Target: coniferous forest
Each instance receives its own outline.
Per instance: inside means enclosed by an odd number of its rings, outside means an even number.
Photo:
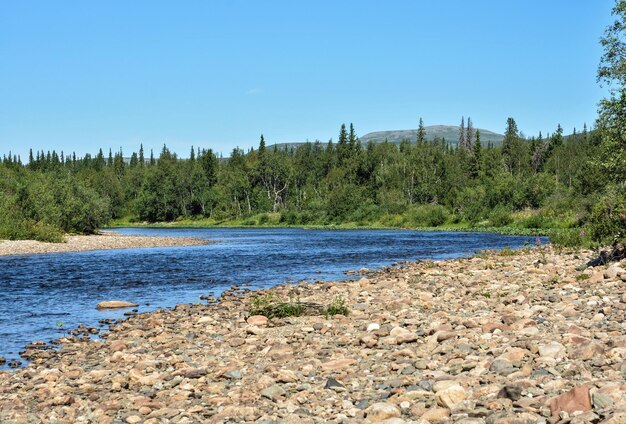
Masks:
[[[257,147],[248,151],[234,149],[228,158],[219,158],[209,149],[192,147],[187,158],[181,159],[165,146],[156,154],[140,149],[127,157],[120,151],[78,157],[55,151],[31,153],[27,163],[11,155],[5,156],[0,167],[2,199],[0,219],[0,238],[61,240],[63,233],[90,233],[110,223],[156,223],[176,221],[181,225],[327,225],[417,228],[428,227],[457,228],[497,228],[512,232],[559,229],[551,235],[570,245],[592,240],[606,242],[614,230],[598,226],[598,218],[611,206],[602,202],[613,193],[606,174],[595,160],[600,157],[602,140],[599,130],[588,131],[586,127],[565,137],[559,125],[552,135],[527,138],[521,135],[513,118],[506,121],[505,138],[500,146],[481,143],[479,131],[473,129],[470,121],[459,126],[459,139],[451,143],[444,139],[427,140],[421,119],[416,139],[394,144],[388,142],[361,144],[352,125],[341,125],[337,141],[306,143],[286,148],[268,147],[262,135]]]

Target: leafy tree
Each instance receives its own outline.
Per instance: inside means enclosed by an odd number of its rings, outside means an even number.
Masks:
[[[605,32],[600,42],[604,50],[598,70],[597,77],[599,83],[604,84],[611,88],[609,97],[601,100],[598,111],[599,115],[597,123],[601,136],[601,146],[596,163],[606,174],[607,180],[615,183],[626,184],[626,0],[616,0],[612,13],[615,18],[614,22],[606,28]]]

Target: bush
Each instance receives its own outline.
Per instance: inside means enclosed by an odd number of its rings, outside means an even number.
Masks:
[[[313,212],[307,210],[305,211],[287,210],[282,212],[280,216],[279,222],[289,225],[303,225],[308,224],[314,221],[314,217]]]
[[[45,242],[52,242],[57,243],[65,241],[63,232],[60,228],[50,225],[44,223],[27,220],[21,220],[18,218],[9,219],[5,216],[0,223],[0,239],[15,240],[35,240]]]
[[[339,315],[337,314],[346,316],[349,315],[349,310],[347,306],[343,297],[335,297],[329,306],[324,309],[323,313],[326,317],[330,316]]]
[[[605,193],[596,203],[593,207],[589,220],[588,225],[593,240],[600,243],[614,243],[623,241],[626,236],[626,188],[623,186],[612,186],[607,189]]]
[[[270,218],[268,214],[264,213],[259,215],[258,224],[260,225],[264,225],[269,223],[270,222]]]
[[[348,221],[352,222],[356,222],[361,224],[365,224],[373,222],[377,220],[380,215],[380,210],[378,206],[370,202],[361,205],[354,211],[348,216]]]
[[[410,210],[407,214],[407,223],[412,226],[417,227],[436,227],[445,224],[450,216],[448,211],[443,205],[430,204],[425,205],[421,205]]]
[[[552,221],[542,213],[534,213],[524,218],[520,219],[518,225],[522,228],[533,228],[537,229],[546,228],[550,228],[552,225]]]
[[[513,221],[510,209],[503,205],[498,205],[489,213],[489,222],[491,226],[496,227],[503,227],[508,225]]]
[[[557,246],[564,247],[578,247],[585,246],[589,244],[589,240],[585,236],[585,231],[578,229],[555,229],[550,231],[549,231],[548,235],[551,243]]]
[[[487,201],[487,194],[485,188],[481,186],[475,188],[467,187],[461,192],[456,200],[456,210],[458,215],[464,220],[472,224],[475,224],[484,218]]]
[[[292,316],[298,316],[302,315],[304,308],[302,304],[298,301],[295,302],[289,301],[290,302],[276,301],[271,293],[254,297],[251,301],[250,310],[250,315],[262,315],[268,318],[282,318]]]
[[[249,315],[262,315],[268,318],[276,318],[295,317],[305,315],[323,315],[327,317],[341,314],[346,316],[350,313],[343,297],[335,297],[331,303],[325,307],[322,305],[314,303],[302,302],[299,299],[295,301],[291,300],[287,301],[283,301],[279,299],[275,299],[273,293],[260,294],[252,298],[250,302]]]

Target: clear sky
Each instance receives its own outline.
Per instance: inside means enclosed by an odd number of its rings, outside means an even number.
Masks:
[[[164,143],[184,157],[191,145],[210,148],[227,156],[234,146],[255,147],[262,132],[269,143],[336,138],[341,122],[353,122],[359,135],[372,131],[416,128],[420,116],[427,125],[442,124],[459,125],[461,116],[471,116],[475,126],[503,133],[507,117],[512,115],[525,135],[553,132],[559,122],[567,132],[595,121],[597,103],[607,91],[596,84],[596,71],[601,52],[598,41],[611,17],[612,0],[272,1],[68,1],[1,1],[0,5],[0,151],[27,155],[28,148],[84,153],[123,148],[125,154],[140,147],[159,151]]]

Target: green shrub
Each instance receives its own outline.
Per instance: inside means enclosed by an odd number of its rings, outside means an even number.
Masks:
[[[485,213],[487,202],[487,194],[485,188],[481,186],[474,188],[468,187],[461,191],[456,201],[455,212],[464,220],[471,224],[475,224],[485,217],[486,213]]]
[[[0,239],[15,240],[35,240],[45,242],[52,242],[57,243],[65,241],[63,231],[59,228],[48,224],[26,220],[21,220],[17,219],[13,220],[9,220],[5,218],[0,223]]]
[[[263,295],[260,295],[252,298],[249,311],[251,315],[262,315],[268,318],[281,318],[293,316],[301,316],[305,308],[299,300],[295,302],[290,301],[288,302],[276,301],[271,293]]]
[[[244,219],[242,223],[242,225],[247,226],[254,226],[258,225],[256,220],[252,217],[247,217],[249,218]]]
[[[331,304],[326,307],[323,311],[323,313],[326,317],[331,316],[338,315],[338,314],[346,316],[349,314],[349,310],[347,306],[343,297],[335,297],[331,303]]]
[[[595,204],[592,209],[588,224],[592,239],[597,242],[602,243],[613,243],[623,241],[626,236],[626,187],[622,186],[612,186],[607,189],[605,193]]]
[[[557,246],[562,247],[579,247],[589,245],[589,240],[585,236],[585,231],[578,229],[553,229],[548,232],[549,238],[551,243]]]
[[[406,219],[408,225],[416,227],[437,227],[446,223],[450,216],[448,211],[443,205],[430,204],[425,205],[420,205],[409,210]]]
[[[327,317],[339,314],[346,315],[350,313],[343,297],[336,297],[329,305],[325,307],[319,304],[301,302],[299,299],[295,301],[291,300],[287,301],[276,299],[272,293],[268,293],[255,296],[250,300],[249,315],[262,315],[268,318],[275,318],[296,317],[304,315],[323,315]]]
[[[503,205],[498,205],[489,213],[489,222],[491,226],[496,227],[503,227],[509,225],[513,221],[510,209]]]
[[[357,222],[363,224],[376,221],[380,215],[380,210],[378,206],[371,203],[367,203],[360,206],[348,216],[348,221],[353,222]]]
[[[518,221],[518,225],[523,228],[534,228],[538,229],[545,228],[550,228],[552,224],[552,221],[542,213],[533,213],[527,217],[523,218]]]

